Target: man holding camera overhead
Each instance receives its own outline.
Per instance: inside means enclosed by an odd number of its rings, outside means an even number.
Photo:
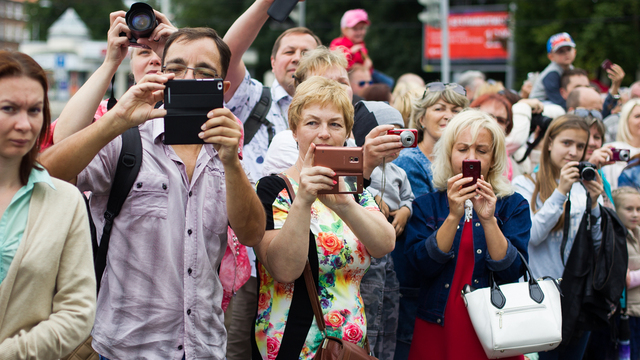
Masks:
[[[154,104],[163,99],[167,81],[174,79],[225,79],[230,57],[229,48],[214,30],[206,28],[186,28],[173,33],[167,40],[163,57],[163,74],[147,74],[140,83],[127,91],[112,110],[107,112],[101,119],[50,148],[41,157],[41,161],[54,177],[76,181],[80,190],[92,192],[91,209],[99,233],[102,227],[104,212],[120,154],[122,140],[120,135],[132,126],[138,126],[142,142],[143,154],[140,171],[118,217],[114,221],[105,273],[102,279],[92,345],[105,359],[221,359],[225,357],[226,337],[221,306],[222,290],[217,271],[226,248],[227,224],[231,226],[242,244],[255,247],[264,235],[265,212],[246,174],[237,152],[243,129],[229,109],[221,108],[211,109],[206,115],[207,119],[197,134],[188,134],[202,142],[179,145],[166,145],[165,124],[163,118],[168,110],[154,108]],[[223,81],[224,92],[229,89],[229,82]]]

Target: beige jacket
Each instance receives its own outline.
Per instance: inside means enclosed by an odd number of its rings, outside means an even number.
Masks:
[[[55,189],[42,182],[36,183],[33,190],[25,232],[5,279],[0,285],[0,360],[33,359],[43,360],[63,358],[88,337],[94,322],[96,303],[96,286],[92,256],[92,248],[86,206],[78,189],[63,181],[52,179]]]
[[[632,231],[628,231],[627,236],[627,246],[629,259],[628,264],[628,268],[632,271],[640,269],[640,227],[638,227]],[[640,286],[628,290],[627,295],[627,310],[629,315],[636,317],[640,317]]]

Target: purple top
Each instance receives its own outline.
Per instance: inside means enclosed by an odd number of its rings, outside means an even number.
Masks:
[[[227,218],[225,172],[216,150],[209,144],[202,146],[190,183],[184,165],[171,147],[163,144],[164,129],[163,118],[150,120],[139,126],[143,149],[143,160],[138,177],[114,224],[111,236],[106,269],[102,280],[93,335],[93,347],[102,355],[111,359],[181,359],[184,353],[187,359],[225,359],[226,337],[221,306],[223,290],[216,272],[226,249]],[[100,238],[104,221],[104,213],[121,148],[121,137],[117,137],[100,151],[78,177],[78,187],[83,191],[92,191],[91,210]]]

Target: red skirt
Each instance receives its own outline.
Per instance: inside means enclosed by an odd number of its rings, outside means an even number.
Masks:
[[[412,343],[408,360],[431,359],[436,360],[487,359],[485,353],[473,327],[461,294],[464,285],[471,283],[475,261],[474,256],[475,252],[473,241],[472,222],[465,222],[461,238],[453,280],[450,286],[450,291],[445,310],[444,318],[446,322],[445,327],[419,319],[416,319]],[[515,357],[505,358],[507,360],[524,360],[523,354]]]

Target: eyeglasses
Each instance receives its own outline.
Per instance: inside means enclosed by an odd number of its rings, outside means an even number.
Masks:
[[[463,95],[461,96],[466,96],[466,91],[464,87],[456,83],[431,82],[431,83],[426,84],[426,88],[422,98],[423,100],[426,96],[427,92],[443,91],[449,88],[458,94]]]
[[[585,118],[596,119],[602,122],[603,118],[603,117],[600,111],[596,110],[590,110],[582,108],[577,108],[579,109],[575,109],[572,113],[580,117]],[[596,121],[592,121],[589,125],[594,124],[592,123]]]
[[[366,85],[372,85],[373,83],[373,81],[360,81],[357,83],[359,87],[364,87]]]
[[[217,72],[213,69],[200,67],[189,67],[185,65],[181,64],[172,63],[172,64],[167,65],[162,68],[163,73],[168,74],[174,74],[176,78],[183,78],[186,74],[189,69],[193,70],[195,80],[196,79],[211,79],[218,78]]]

